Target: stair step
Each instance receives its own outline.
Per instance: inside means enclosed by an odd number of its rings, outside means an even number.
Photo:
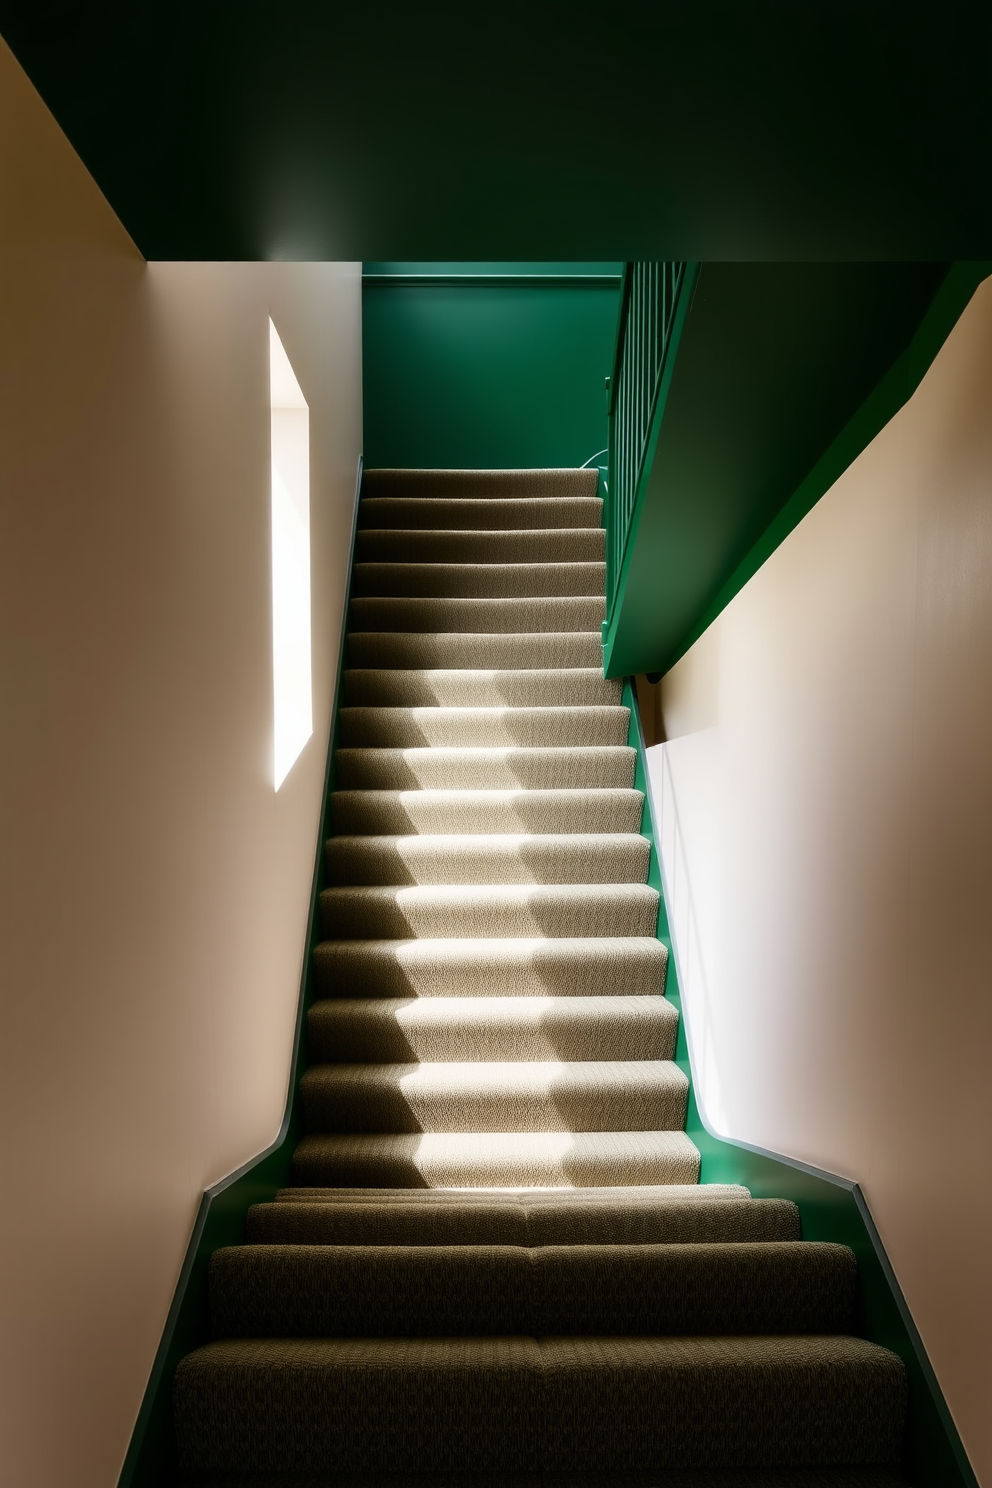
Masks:
[[[247,1237],[250,1243],[332,1245],[577,1245],[641,1245],[799,1241],[799,1213],[794,1205],[782,1200],[701,1199],[696,1197],[652,1202],[619,1198],[581,1202],[583,1190],[573,1191],[568,1202],[514,1203],[495,1201],[490,1193],[426,1193],[447,1202],[424,1202],[422,1191],[389,1191],[389,1201],[362,1202],[357,1190],[348,1202],[288,1201],[254,1205],[248,1214]]]
[[[382,468],[369,468],[363,472],[362,497],[412,497],[430,499],[456,496],[487,500],[509,497],[551,499],[595,496],[598,486],[598,472],[594,469],[567,467],[508,469],[506,470]]]
[[[539,1209],[560,1211],[597,1205],[610,1208],[620,1204],[663,1208],[673,1203],[730,1201],[756,1203],[745,1186],[733,1184],[695,1183],[639,1183],[632,1186],[615,1185],[578,1187],[458,1188],[291,1187],[278,1190],[276,1196],[278,1203],[339,1204],[359,1201],[363,1205],[391,1205],[401,1202],[408,1205],[434,1208],[475,1203],[522,1209],[526,1212]],[[799,1228],[794,1233],[774,1238],[799,1239]]]
[[[906,1410],[906,1371],[897,1356],[859,1338],[825,1337],[586,1338],[246,1339],[217,1341],[195,1351],[179,1364],[174,1387],[180,1472],[232,1473],[359,1471],[383,1472],[648,1470],[696,1464],[730,1467],[765,1462],[896,1464],[900,1458]]]
[[[338,791],[331,796],[331,819],[333,831],[345,835],[388,835],[450,833],[639,833],[645,796],[638,790],[618,788],[587,788],[574,790]]]
[[[643,884],[579,885],[480,885],[336,887],[324,890],[319,897],[323,935],[329,939],[370,940],[396,938],[514,938],[536,936],[563,937],[650,936],[656,931],[659,893]]]
[[[562,1061],[478,1062],[469,1061],[395,1064],[311,1065],[302,1078],[300,1092],[306,1127],[311,1132],[348,1133],[494,1133],[662,1131],[679,1129],[684,1124],[688,1086],[686,1075],[671,1061]]]
[[[601,527],[530,529],[493,531],[409,529],[405,530],[374,528],[357,531],[355,537],[355,560],[373,562],[416,562],[458,564],[512,564],[589,562],[600,563],[605,559],[605,530]]]
[[[353,568],[351,591],[353,596],[454,597],[546,597],[560,595],[604,596],[605,588],[605,564],[600,562],[561,562],[542,563],[357,562]]]
[[[620,704],[622,687],[621,681],[604,679],[601,667],[514,670],[375,670],[347,669],[343,674],[343,699],[346,706],[403,707],[509,707],[614,706]]]
[[[344,1483],[341,1474],[279,1474],[275,1477],[236,1474],[184,1476],[181,1488],[434,1488],[539,1488],[648,1488],[641,1477],[632,1482],[631,1474],[622,1472],[560,1473],[531,1471],[482,1473],[472,1472],[447,1472],[441,1475],[365,1473],[348,1472]],[[910,1488],[909,1481],[897,1468],[816,1467],[812,1468],[771,1468],[652,1470],[649,1488]]]
[[[318,1062],[365,1063],[561,1060],[672,1060],[678,1023],[677,1010],[661,996],[522,997],[462,997],[397,1000],[324,1000],[313,1003],[308,1013],[307,1036],[309,1058]]]
[[[436,706],[420,708],[348,707],[340,709],[340,743],[346,747],[416,747],[423,746],[460,747],[543,747],[627,745],[630,713],[628,708],[610,705],[575,707],[450,707]]]
[[[412,1188],[574,1188],[647,1184],[696,1184],[699,1170],[699,1152],[683,1131],[665,1131],[490,1133],[315,1134],[304,1137],[294,1151],[293,1173],[296,1184]]]
[[[471,939],[467,938],[322,941],[314,954],[315,981],[321,997],[477,997],[639,995],[659,995],[664,992],[667,966],[667,949],[652,936]]]
[[[314,950],[314,972],[320,997],[633,997],[649,997],[663,993],[669,951],[653,936],[552,937],[507,939],[324,940]]]
[[[602,648],[600,631],[509,634],[463,634],[459,633],[413,634],[402,632],[350,632],[347,642],[349,664],[354,668],[447,669],[465,667],[471,669],[509,669],[602,668]]]
[[[712,1244],[523,1246],[517,1245],[350,1246],[257,1244],[224,1247],[212,1253],[209,1271],[211,1330],[215,1338],[246,1337],[591,1336],[807,1334],[841,1334],[852,1327],[857,1271],[853,1251],[842,1245],[806,1242],[740,1243],[733,1245]]]
[[[602,523],[602,501],[595,497],[578,496],[509,498],[499,497],[481,499],[440,496],[416,497],[391,497],[363,497],[358,507],[358,526],[363,529],[422,530],[439,529],[480,531],[600,527]]]
[[[632,788],[636,755],[633,747],[597,745],[568,747],[433,747],[401,749],[369,748],[341,748],[335,757],[338,784],[343,788],[400,790],[418,787],[437,789],[536,789]]]
[[[601,596],[580,596],[505,598],[479,598],[391,597],[353,597],[350,608],[350,630],[365,632],[379,632],[504,634],[586,632],[598,629],[605,617],[605,599]]]
[[[564,834],[503,834],[471,834],[333,837],[326,845],[325,856],[328,883],[341,885],[600,884],[645,883],[648,872],[650,845],[647,839],[634,833]]]

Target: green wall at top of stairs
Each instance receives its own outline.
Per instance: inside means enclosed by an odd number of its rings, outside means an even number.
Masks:
[[[367,467],[460,468],[518,468],[583,465],[606,446],[607,432],[604,386],[611,365],[619,300],[618,264],[577,264],[529,264],[402,264],[367,264],[363,301],[364,454]],[[445,283],[410,283],[416,273],[447,276]],[[591,276],[607,276],[601,285],[590,284]],[[465,280],[452,286],[452,275]]]

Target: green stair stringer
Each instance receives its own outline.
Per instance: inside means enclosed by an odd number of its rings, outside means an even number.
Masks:
[[[645,794],[641,831],[651,842],[648,883],[661,894],[657,935],[669,952],[666,996],[680,1012],[675,1061],[689,1079],[686,1131],[701,1153],[700,1182],[745,1185],[755,1198],[779,1198],[794,1201],[801,1214],[803,1239],[849,1245],[857,1257],[859,1281],[857,1327],[861,1336],[898,1354],[906,1366],[909,1388],[908,1423],[903,1470],[914,1488],[980,1488],[859,1184],[784,1156],[738,1141],[719,1137],[706,1125],[696,1100],[691,1043],[681,999],[677,948],[670,931],[667,891],[654,829],[644,739],[633,681],[628,677],[624,682],[622,702],[631,710],[628,743],[637,750],[634,786]]]
[[[325,843],[330,834],[330,801],[335,785],[335,758],[338,742],[342,674],[347,664],[347,627],[363,463],[359,458],[342,616],[341,642],[333,696],[319,831],[316,844],[299,999],[297,1006],[287,1102],[278,1134],[270,1146],[204,1192],[159,1345],[119,1477],[118,1488],[174,1488],[177,1472],[172,1405],[172,1379],[181,1357],[210,1340],[207,1271],[211,1255],[220,1247],[244,1244],[247,1212],[252,1205],[272,1200],[279,1189],[290,1185],[293,1153],[302,1135],[298,1090],[306,1064],[306,1013],[314,998],[314,949],[321,939],[318,901],[325,884]]]

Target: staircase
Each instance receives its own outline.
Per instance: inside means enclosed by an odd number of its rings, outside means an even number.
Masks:
[[[182,1482],[288,1488],[427,1474],[446,1488],[471,1476],[619,1482],[618,1473],[648,1473],[642,1484],[878,1488],[899,1483],[907,1382],[898,1357],[855,1336],[857,1265],[845,1246],[803,1242],[794,1205],[698,1182],[699,1155],[683,1130],[689,1082],[674,1061],[677,1014],[665,997],[666,952],[655,936],[659,897],[647,884],[649,855],[620,685],[602,679],[603,535],[594,471],[367,471],[363,485],[322,922],[301,1099],[307,1133],[295,1151],[294,1187],[249,1211],[246,1243],[214,1252],[209,1277],[212,1341],[182,1360],[173,1387]]]

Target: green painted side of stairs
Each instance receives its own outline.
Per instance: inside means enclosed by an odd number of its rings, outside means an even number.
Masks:
[[[603,544],[595,471],[371,472],[364,479],[320,925],[292,1184],[249,1211],[244,1241],[214,1250],[209,1267],[209,1341],[185,1356],[174,1376],[174,1406],[180,1482],[236,1488],[365,1483],[577,1483],[706,1484],[843,1488],[900,1484],[908,1381],[902,1359],[858,1334],[858,1264],[848,1246],[803,1239],[796,1205],[731,1183],[699,1184],[700,1152],[684,1128],[693,1111],[676,1006],[666,996],[667,951],[657,935],[660,900],[621,685],[603,681],[599,648]]]

